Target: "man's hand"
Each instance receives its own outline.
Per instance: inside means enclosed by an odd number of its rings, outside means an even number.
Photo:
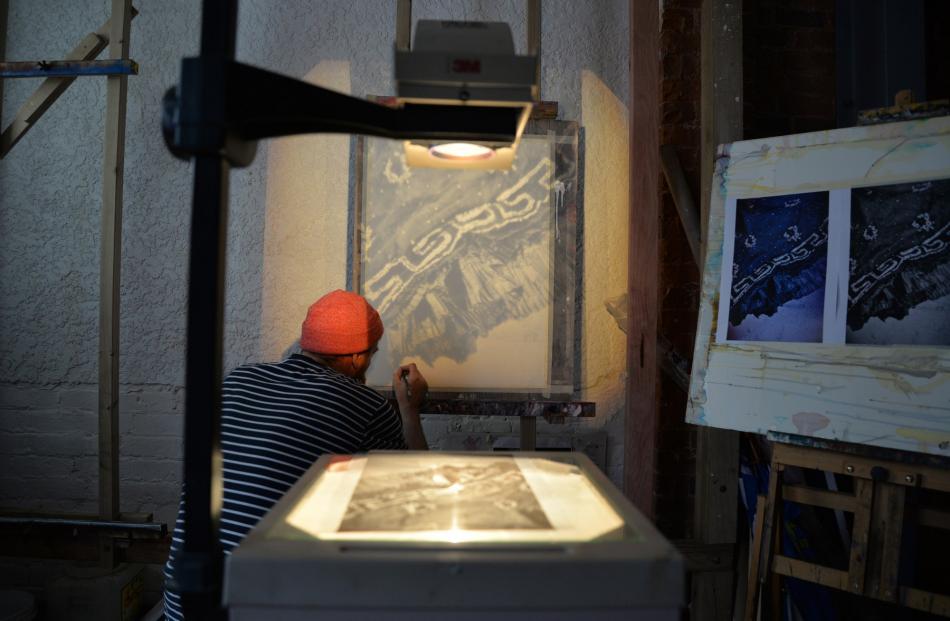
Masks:
[[[414,363],[398,367],[393,376],[393,386],[397,401],[401,409],[405,404],[418,412],[427,394],[428,386],[427,382]]]
[[[419,414],[421,406],[425,399],[428,388],[427,382],[414,363],[398,367],[394,372],[392,383],[402,420],[404,437],[407,445],[411,450],[427,450],[428,446],[422,428]]]

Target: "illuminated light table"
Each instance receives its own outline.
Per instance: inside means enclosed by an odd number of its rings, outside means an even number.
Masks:
[[[343,621],[471,621],[486,619],[565,621],[576,620],[678,619],[684,592],[684,563],[671,544],[623,497],[585,455],[578,453],[479,453],[377,452],[356,456],[323,456],[298,482],[227,559],[224,597],[233,621],[264,619],[276,621],[307,619]]]

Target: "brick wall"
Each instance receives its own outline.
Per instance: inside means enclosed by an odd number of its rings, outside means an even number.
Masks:
[[[20,384],[0,384],[0,414],[3,420],[0,438],[0,507],[31,511],[77,513],[96,513],[98,492],[97,387],[93,385],[55,386]],[[120,507],[124,512],[154,512],[157,521],[173,522],[177,505],[177,489],[181,474],[182,447],[181,436],[183,393],[181,388],[150,385],[122,385],[120,397]]]
[[[830,129],[836,127],[835,20],[835,0],[748,0],[743,4],[744,138],[756,138]]]
[[[0,508],[40,513],[96,513],[98,493],[97,386],[92,384],[54,385],[0,382]],[[122,385],[119,399],[120,421],[120,509],[132,513],[153,513],[156,521],[173,524],[177,508],[183,453],[181,438],[184,391],[179,387],[156,385]],[[3,587],[28,590],[41,597],[48,586],[65,574],[72,564],[67,562],[4,558],[0,555],[0,583]],[[158,599],[163,586],[159,565],[146,566],[143,601],[150,605]]]

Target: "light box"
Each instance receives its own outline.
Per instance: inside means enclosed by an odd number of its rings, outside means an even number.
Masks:
[[[513,543],[583,541],[623,537],[623,521],[577,466],[547,459],[530,457],[427,454],[408,455],[395,453],[341,458],[332,461],[310,490],[288,514],[285,524],[295,530],[279,529],[291,537],[299,534],[327,540],[354,541],[490,542]]]
[[[615,619],[625,618],[677,619],[683,593],[683,562],[674,549],[582,453],[480,453],[376,452],[357,456],[325,456],[316,463],[258,525],[228,559],[225,590],[232,620],[271,617],[277,619],[473,619],[501,612],[504,619]]]

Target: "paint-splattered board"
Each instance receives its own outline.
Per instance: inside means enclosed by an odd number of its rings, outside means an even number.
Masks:
[[[950,456],[950,348],[944,344],[950,331],[950,209],[944,189],[950,176],[950,116],[924,120],[737,142],[719,148],[711,201],[703,283],[687,418],[690,423],[761,433],[777,431]],[[896,190],[900,199],[882,203],[880,197]],[[786,197],[777,210],[765,197]],[[891,204],[892,212],[883,217],[879,204]],[[808,197],[815,192],[828,194],[818,202]],[[780,207],[802,210],[792,217]],[[878,289],[863,286],[873,280]]]

